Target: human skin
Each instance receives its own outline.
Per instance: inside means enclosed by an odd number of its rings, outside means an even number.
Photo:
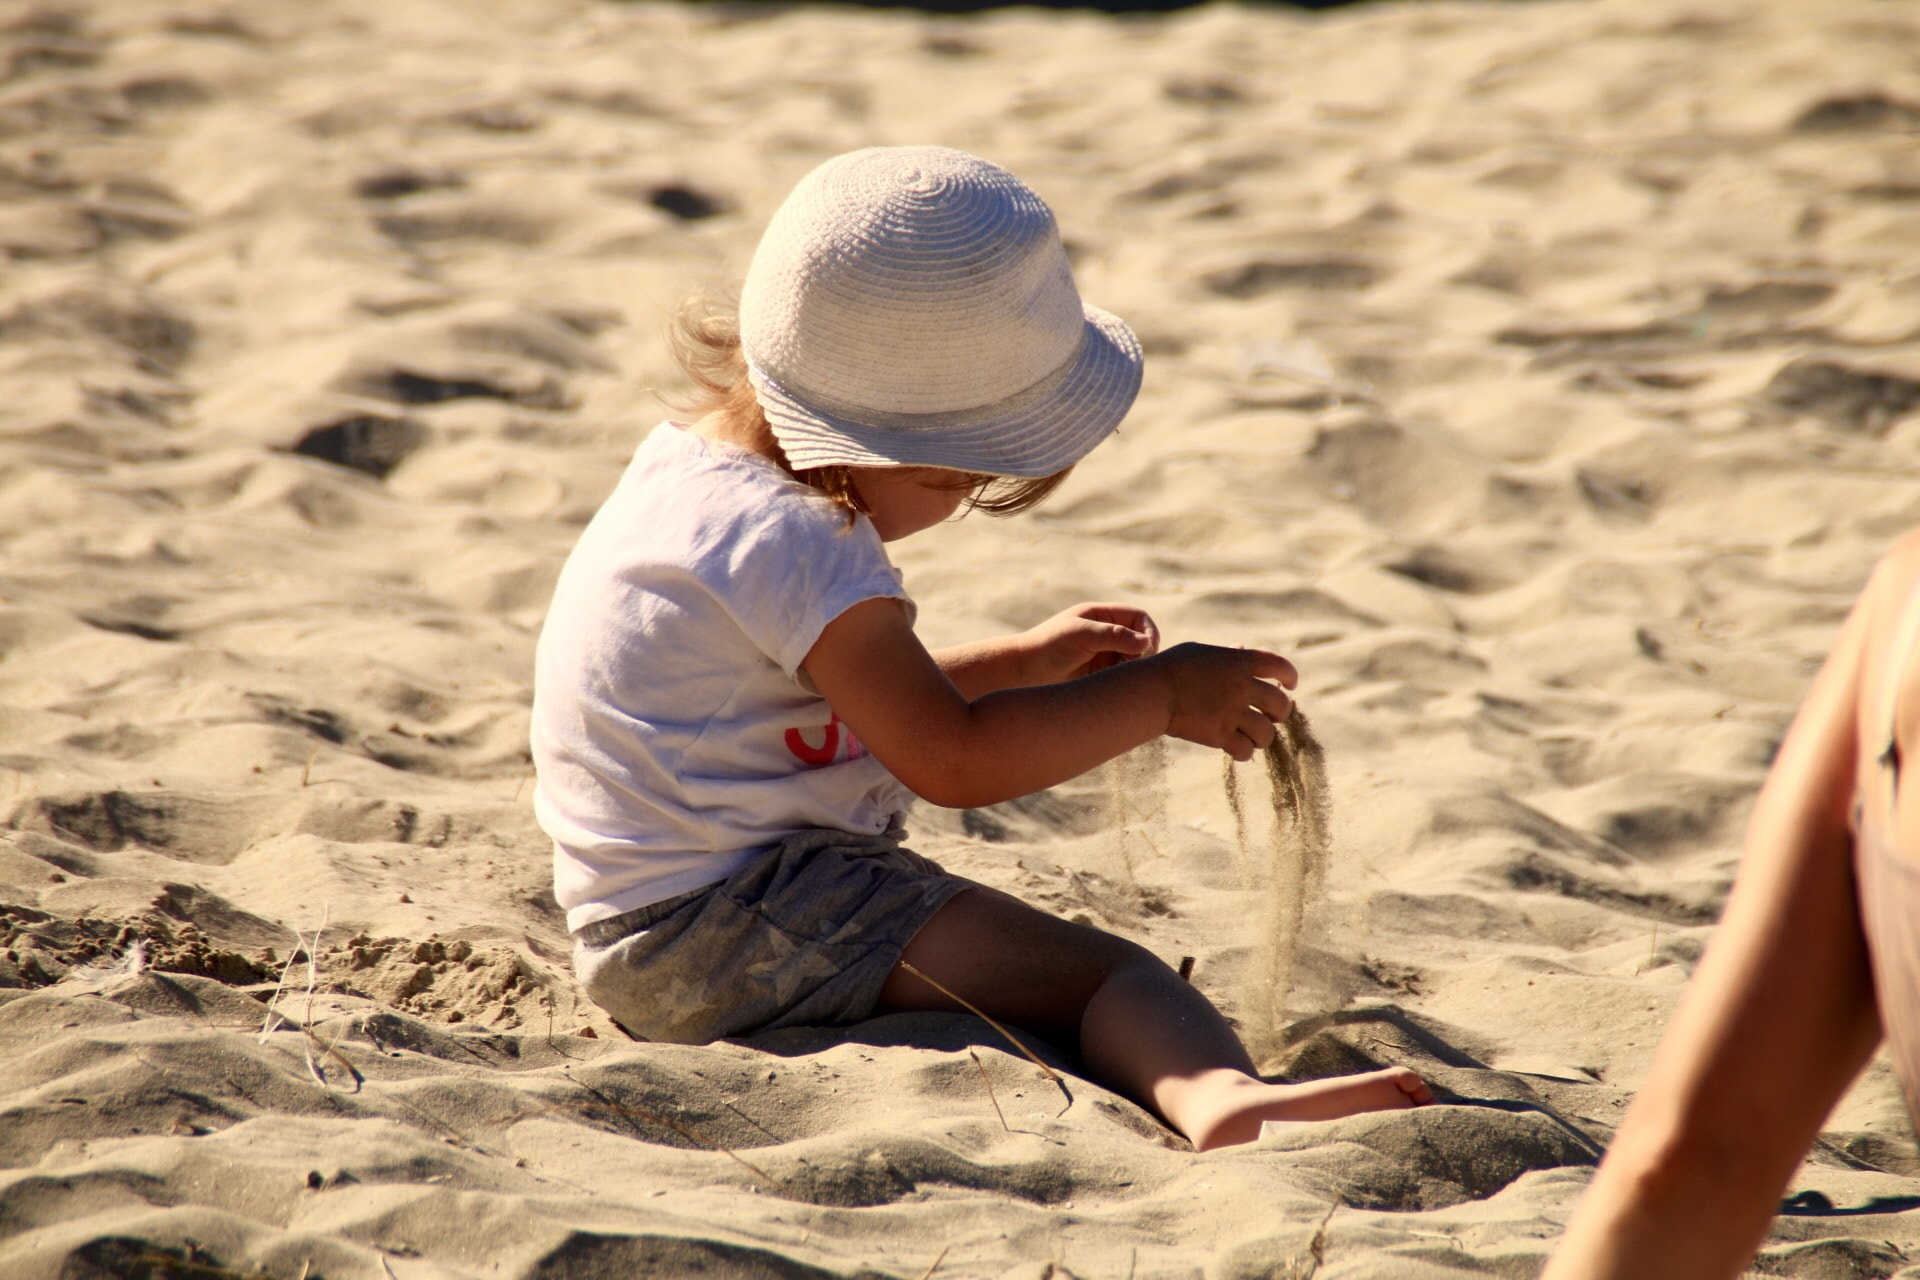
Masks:
[[[1146,612],[1113,603],[1079,605],[1024,633],[932,654],[920,644],[899,601],[876,598],[849,608],[826,627],[802,666],[840,717],[895,776],[924,798],[951,808],[993,804],[1064,781],[1164,733],[1219,748],[1243,761],[1272,740],[1298,675],[1277,653],[1188,644],[1160,654],[1157,629]],[[1234,1032],[1205,997],[1144,948],[1094,928],[1068,923],[997,891],[974,885],[942,907],[911,941],[880,994],[879,1012],[962,1009],[947,991],[990,1014],[1077,1050],[1090,1077],[1151,1107],[1202,1150],[1252,1140],[1268,1119],[1310,1120],[1431,1103],[1431,1090],[1405,1067],[1288,1086],[1264,1083]],[[963,500],[937,473],[903,468],[855,470],[854,484],[882,538],[891,542],[949,519]]]
[[[1751,817],[1742,864],[1722,919],[1657,1051],[1649,1072],[1542,1280],[1708,1280],[1739,1275],[1761,1243],[1789,1180],[1836,1102],[1872,1054],[1880,1032],[1866,946],[1856,907],[1850,816],[1857,792],[1886,814],[1885,771],[1875,761],[1886,744],[1886,711],[1899,687],[1895,735],[1903,760],[1919,761],[1920,668],[1892,650],[1900,612],[1920,581],[1920,536],[1909,535],[1880,563],[1781,747]],[[1920,771],[1907,768],[1886,825],[1903,850],[1920,849],[1920,805],[1908,780]]]

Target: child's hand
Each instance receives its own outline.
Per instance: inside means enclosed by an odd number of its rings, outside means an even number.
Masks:
[[[1165,733],[1225,750],[1243,761],[1274,738],[1274,724],[1292,710],[1286,691],[1298,682],[1292,663],[1274,653],[1191,644],[1129,662],[1158,643],[1157,630],[1143,613],[1117,606],[1083,606],[1034,629],[1064,676],[1098,663],[1106,668],[1080,678],[1035,683],[1023,634],[933,656],[921,645],[902,602],[878,596],[852,606],[828,623],[801,665],[839,717],[896,778],[929,802],[949,808],[979,808],[1056,785]]]
[[[1232,649],[1186,642],[1155,659],[1167,671],[1172,697],[1167,734],[1225,751],[1235,759],[1244,762],[1275,739],[1275,723],[1289,716],[1292,703],[1286,691],[1298,685],[1295,667],[1281,655],[1254,649]]]
[[[1030,684],[1049,684],[1094,673],[1133,658],[1153,655],[1159,648],[1159,631],[1151,616],[1142,610],[1118,604],[1084,603],[1072,607],[1017,637],[1024,652]]]

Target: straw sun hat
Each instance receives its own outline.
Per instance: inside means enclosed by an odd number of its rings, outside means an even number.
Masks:
[[[924,146],[864,149],[829,160],[804,177],[773,217],[753,258],[740,299],[740,330],[751,381],[776,437],[794,467],[919,465],[1026,478],[1048,476],[1079,460],[1120,423],[1140,388],[1142,352],[1132,331],[1115,316],[1080,302],[1051,211],[1031,189],[1005,170],[959,150]]]

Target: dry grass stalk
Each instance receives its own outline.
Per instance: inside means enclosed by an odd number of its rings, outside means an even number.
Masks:
[[[320,929],[316,930],[312,943],[307,946],[307,979],[305,1013],[302,1026],[303,1038],[302,1045],[308,1072],[325,1089],[328,1083],[315,1064],[312,1049],[317,1040],[312,1031],[312,1008],[317,979],[317,961],[316,954],[321,936],[327,921],[328,911],[323,909],[323,921]]]
[[[275,989],[270,997],[262,1028],[258,1036],[258,1042],[264,1044],[272,1032],[277,1029],[277,1002],[285,987],[287,978],[300,955],[303,948],[296,946],[283,969]],[[296,937],[301,937],[296,930]]]
[[[323,904],[323,916],[320,928],[316,930],[312,943],[308,942],[303,932],[294,929],[296,942],[269,1002],[258,1041],[263,1044],[277,1027],[276,1019],[285,1020],[278,1012],[277,1003],[286,986],[286,980],[293,966],[304,952],[308,961],[307,1014],[307,1025],[311,1026],[311,1001],[317,974],[314,955],[321,936],[330,918],[330,900]]]
[[[563,1111],[587,1114],[597,1109],[609,1111],[628,1118],[641,1120],[671,1129],[700,1146],[728,1157],[749,1171],[770,1188],[777,1188],[775,1181],[767,1172],[738,1154],[731,1148],[711,1138],[689,1125],[649,1111],[602,1098],[588,1103],[558,1103],[514,1118],[519,1119]]]
[[[287,980],[293,967],[304,953],[307,964],[304,1015],[301,1024],[303,1057],[310,1077],[323,1088],[332,1088],[320,1064],[329,1059],[338,1064],[354,1082],[355,1093],[364,1083],[364,1077],[337,1049],[338,1042],[346,1035],[345,1030],[330,1043],[322,1042],[314,1031],[313,1002],[317,987],[317,953],[321,939],[330,920],[330,901],[323,904],[322,921],[310,940],[301,930],[295,930],[296,944],[285,965],[270,1000],[257,1041],[263,1045],[282,1023],[293,1025],[278,1008],[278,1001],[287,988]]]
[[[384,1100],[398,1105],[423,1122],[426,1128],[454,1147],[490,1157],[497,1157],[497,1153],[469,1139],[445,1120],[424,1106],[410,1099],[400,1092],[388,1088],[379,1090],[377,1095]],[[495,1120],[483,1122],[495,1124],[504,1122]]]
[[[1302,1280],[1312,1280],[1325,1261],[1328,1224],[1340,1205],[1337,1200],[1328,1208],[1308,1246],[1308,1257]]]
[[[1268,900],[1265,935],[1247,1004],[1249,1038],[1256,1057],[1277,1047],[1293,983],[1295,958],[1306,921],[1307,906],[1325,877],[1330,839],[1330,798],[1324,752],[1297,704],[1262,755],[1271,792],[1272,815],[1270,845],[1262,876]],[[1255,866],[1237,780],[1229,760],[1227,793],[1235,818],[1237,843],[1247,866]]]
[[[322,1043],[309,1024],[302,1028],[308,1044],[309,1069],[324,1087],[330,1087],[324,1078],[324,1073],[316,1070],[312,1058],[312,1049],[318,1048],[323,1059],[330,1059],[338,1064],[354,1082],[353,1092],[358,1092],[364,1083],[364,1077],[345,1056],[338,1052],[337,1046],[351,1028],[344,1028],[331,1043]]]
[[[903,959],[899,963],[900,967],[927,983],[986,1022],[1035,1065],[1050,1080],[1061,1090],[1067,1104],[1059,1115],[1063,1115],[1073,1104],[1074,1100],[1063,1078],[1035,1054],[1007,1028],[978,1007]]]
[[[973,1048],[969,1045],[968,1052],[983,1082],[994,1110],[999,1119],[1004,1131],[1011,1133],[1012,1131],[999,1104],[989,1076]]]
[[[938,1269],[950,1250],[951,1244],[944,1246],[927,1269],[921,1276],[919,1280],[929,1280]]]
[[[772,1141],[777,1144],[787,1141],[741,1110],[732,1102],[722,1097],[721,1104],[731,1111],[741,1119],[764,1134]]]

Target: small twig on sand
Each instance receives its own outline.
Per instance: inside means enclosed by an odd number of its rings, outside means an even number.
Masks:
[[[313,746],[303,768],[301,783],[303,789],[309,785],[311,767],[317,757],[321,745],[316,741]]]
[[[944,1246],[920,1278],[920,1280],[929,1280],[939,1268],[950,1249],[951,1244]]]
[[[1340,1201],[1335,1201],[1324,1215],[1308,1245],[1310,1264],[1303,1273],[1302,1280],[1311,1280],[1325,1261],[1327,1232],[1328,1224],[1340,1205]]]
[[[1138,1246],[1133,1246],[1130,1252],[1130,1256],[1129,1269],[1127,1275],[1127,1280],[1134,1280],[1137,1267],[1138,1253]]]
[[[1068,1104],[1059,1115],[1064,1115],[1073,1105],[1074,1099],[1063,1078],[1042,1060],[1004,1026],[971,1002],[960,996],[907,961],[903,959],[898,963],[901,968],[917,977],[979,1017],[1006,1039],[1038,1068],[1060,1089]]]
[[[1011,1129],[997,1100],[990,1078],[986,1072],[983,1064],[972,1047],[968,1046],[968,1052],[986,1088],[991,1103],[1005,1131],[1011,1133]]]
[[[557,1000],[552,986],[548,985],[544,990],[545,1005],[548,1013],[546,1039],[546,1045],[562,1058],[576,1059],[576,1055],[570,1053],[554,1039],[556,1020]],[[570,1006],[569,1025],[572,1025],[573,1003],[570,995]]]
[[[1180,957],[1177,974],[1184,981],[1191,983],[1196,958],[1190,955]]]
[[[398,1280],[394,1272],[384,1255],[380,1255],[380,1260],[383,1271],[389,1280]]]

